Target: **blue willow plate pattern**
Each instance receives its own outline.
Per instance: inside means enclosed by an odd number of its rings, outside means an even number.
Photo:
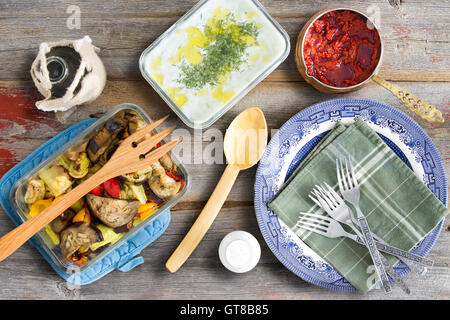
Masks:
[[[343,98],[323,102],[302,110],[286,122],[272,138],[259,164],[254,189],[254,198],[256,217],[263,236],[270,249],[283,264],[296,275],[313,284],[339,291],[356,291],[356,289],[331,266],[324,261],[294,234],[268,207],[269,202],[282,184],[320,140],[340,121],[347,124],[362,119],[368,123],[388,145],[423,181],[428,188],[447,206],[447,182],[442,161],[436,148],[429,137],[417,123],[404,113],[390,106],[372,100]],[[443,225],[442,220],[437,227],[411,251],[424,257],[430,251],[439,235]],[[411,271],[404,263],[400,262],[394,267],[401,277]]]

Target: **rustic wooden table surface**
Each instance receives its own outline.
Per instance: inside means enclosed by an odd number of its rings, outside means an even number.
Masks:
[[[138,59],[141,52],[195,4],[197,0],[94,1],[0,0],[0,176],[44,142],[75,123],[94,114],[100,114],[123,102],[130,102],[142,106],[154,119],[170,113],[170,124],[186,127],[141,76],[138,67]],[[95,299],[109,298],[126,299],[404,299],[405,295],[396,287],[390,297],[379,291],[364,295],[328,291],[305,282],[283,267],[264,242],[257,225],[253,205],[253,187],[256,168],[242,173],[211,229],[186,264],[174,275],[165,270],[164,263],[188,230],[211,193],[223,170],[225,165],[192,164],[187,166],[193,182],[190,190],[172,210],[172,221],[166,232],[142,252],[145,263],[128,273],[113,272],[93,284],[72,291],[31,246],[26,244],[0,265],[0,299],[64,299],[68,298]],[[368,12],[379,10],[382,36],[386,45],[381,76],[434,104],[442,111],[447,121],[443,124],[429,124],[412,115],[432,139],[440,152],[448,175],[450,171],[450,0],[403,0],[399,8],[384,0],[371,1],[261,0],[268,11],[289,33],[293,48],[302,25],[316,12],[329,6],[346,5]],[[41,42],[67,38],[78,38],[90,34],[94,44],[102,49],[101,54],[109,76],[106,88],[96,101],[78,108],[62,123],[57,121],[54,114],[41,112],[34,107],[34,102],[40,98],[30,78],[29,68]],[[234,117],[244,109],[253,106],[261,107],[266,116],[269,128],[278,128],[293,115],[312,104],[339,96],[320,93],[305,83],[296,70],[294,55],[292,51],[286,61],[212,126],[224,131]],[[429,257],[435,261],[435,266],[423,278],[411,273],[405,277],[413,292],[409,298],[426,299],[450,299],[450,257],[449,253],[450,229],[447,218],[444,228]],[[217,251],[220,240],[232,230],[245,230],[255,235],[262,246],[261,260],[255,269],[245,274],[231,274],[220,264]],[[341,96],[372,98],[407,111],[391,93],[371,82],[366,88]],[[69,4],[80,7],[81,28],[71,30],[66,26]],[[0,235],[7,233],[14,225],[0,209]],[[204,145],[210,142],[206,136]]]

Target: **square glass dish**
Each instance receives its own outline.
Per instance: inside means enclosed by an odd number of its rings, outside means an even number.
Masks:
[[[79,268],[82,271],[101,259],[109,253],[117,248],[144,228],[161,214],[168,209],[175,205],[186,192],[189,185],[189,178],[186,169],[174,155],[170,153],[171,158],[177,169],[175,174],[184,181],[180,189],[177,194],[161,203],[156,211],[147,218],[136,224],[120,238],[115,242],[94,251],[93,254],[84,265],[77,264],[65,258],[62,253],[59,245],[55,244],[51,234],[47,230],[48,226],[35,235],[35,237],[41,246],[59,269],[64,272],[69,269]],[[60,156],[64,155],[68,149],[74,146],[78,146],[89,141],[98,132],[104,127],[108,120],[113,119],[116,115],[129,114],[137,115],[137,119],[142,120],[147,124],[152,122],[146,113],[139,107],[132,104],[125,103],[117,106],[96,121],[77,136],[68,142],[60,149],[18,180],[16,182],[11,189],[10,194],[10,201],[17,214],[23,222],[29,219],[30,208],[29,204],[25,201],[25,196],[27,188],[27,182],[31,179],[37,178],[40,170],[48,168],[60,161]]]
[[[173,25],[141,53],[139,64],[142,75],[188,127],[203,128],[210,126],[285,60],[290,50],[289,37],[280,25],[271,17],[257,0],[202,0]]]

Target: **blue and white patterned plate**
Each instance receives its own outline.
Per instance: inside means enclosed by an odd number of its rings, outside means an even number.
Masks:
[[[400,158],[404,161],[443,203],[447,206],[447,181],[443,164],[436,148],[430,138],[417,123],[404,113],[390,106],[372,100],[344,98],[326,101],[312,106],[303,110],[288,120],[272,138],[259,164],[256,176],[254,201],[257,220],[265,241],[278,259],[291,271],[308,282],[327,288],[342,291],[356,291],[356,289],[331,266],[324,261],[287,227],[268,207],[268,203],[283,183],[312,149],[334,126],[339,120],[348,125],[358,119],[362,119],[368,123]],[[431,250],[443,226],[443,219],[436,228],[411,251],[424,257]],[[405,264],[401,262],[394,267],[402,277],[410,271]]]

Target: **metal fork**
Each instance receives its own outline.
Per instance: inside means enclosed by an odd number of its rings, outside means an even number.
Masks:
[[[315,187],[309,197],[330,216],[334,219],[349,226],[356,233],[360,232],[356,227],[357,223],[354,218],[344,200],[333,188],[326,183],[325,182],[323,187],[319,186]],[[433,261],[405,250],[391,246],[382,239],[373,234],[377,249],[397,257],[403,261],[410,269],[416,273],[421,275],[425,274],[427,270],[426,266],[433,266]]]
[[[297,222],[296,226],[303,229],[331,238],[346,237],[351,239],[358,243],[365,245],[365,243],[362,239],[360,234],[358,235],[352,234],[345,231],[339,222],[329,217],[321,215],[301,212],[299,220]],[[387,272],[392,278],[402,289],[405,293],[410,294],[411,292],[409,288],[389,263],[385,257],[381,255],[381,258],[384,268],[386,268]]]
[[[345,159],[345,171],[341,159],[336,159],[336,168],[339,187],[341,193],[346,201],[350,202],[354,206],[356,210],[358,223],[361,229],[365,242],[375,266],[375,268],[380,277],[383,287],[386,293],[390,293],[392,289],[379,252],[376,247],[371,230],[365,217],[362,213],[359,206],[360,194],[360,188],[353,169],[350,159]]]

